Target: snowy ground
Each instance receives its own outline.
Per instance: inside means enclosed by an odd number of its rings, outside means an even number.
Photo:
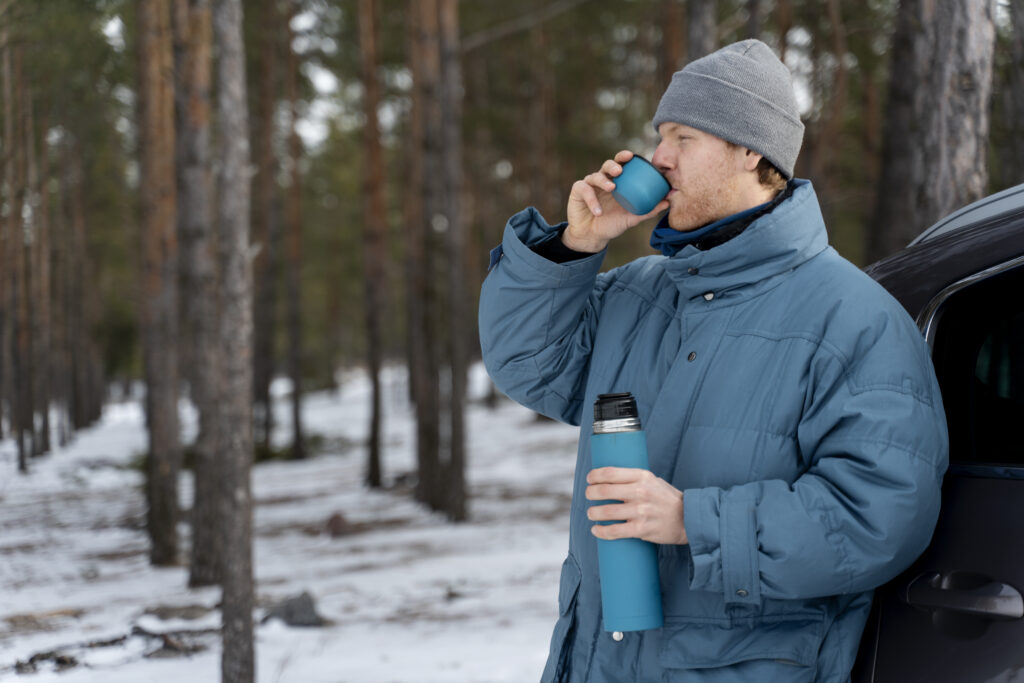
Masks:
[[[308,590],[331,625],[320,628],[292,628],[275,619],[257,626],[257,677],[261,683],[374,682],[445,683],[538,680],[556,615],[557,574],[567,546],[568,511],[577,429],[535,420],[533,414],[505,400],[493,412],[474,402],[467,415],[472,522],[456,526],[414,504],[404,485],[374,493],[362,487],[369,388],[363,375],[346,375],[341,392],[309,395],[304,411],[309,431],[325,438],[324,452],[305,462],[260,464],[254,471],[258,620],[272,603]],[[123,683],[215,682],[219,680],[218,589],[187,590],[185,567],[157,569],[148,566],[140,472],[130,465],[146,447],[141,409],[137,401],[107,405],[101,423],[81,433],[68,448],[32,462],[29,476],[18,476],[12,443],[0,441],[0,680]],[[385,476],[388,481],[414,469],[412,426],[401,372],[388,373]],[[341,512],[351,532],[333,539],[325,530],[326,520]],[[191,481],[188,473],[182,478],[181,503],[191,505]],[[182,412],[186,438],[194,429],[194,417],[185,405]],[[475,367],[473,385],[479,397],[485,376]],[[280,423],[287,421],[283,391],[278,391]]]

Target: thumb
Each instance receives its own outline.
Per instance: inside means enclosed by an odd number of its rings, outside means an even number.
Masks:
[[[634,216],[634,220],[630,223],[637,224],[651,218],[668,209],[670,205],[667,199],[663,199],[647,214],[640,216]]]

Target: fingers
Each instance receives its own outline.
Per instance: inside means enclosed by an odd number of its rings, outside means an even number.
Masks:
[[[612,160],[606,160],[601,167],[601,172],[608,177],[613,178],[621,174],[622,172],[622,165]]]
[[[641,481],[649,477],[653,477],[652,473],[648,470],[633,468],[609,467],[592,469],[587,476],[587,483],[592,484],[615,483],[628,483]]]
[[[615,159],[606,160],[599,171],[589,174],[583,179],[585,183],[592,187],[609,192],[615,190],[615,183],[611,180],[622,173],[622,164],[632,159],[633,153],[627,150],[616,153]]]
[[[626,522],[608,525],[595,525],[591,527],[591,533],[596,537],[603,540],[615,540],[625,538],[636,538],[640,537],[638,532],[637,525],[632,522]]]
[[[585,496],[588,500],[599,501],[604,500],[627,501],[642,500],[650,498],[646,493],[647,489],[639,482],[633,482],[625,484],[598,484],[588,486],[585,491]]]
[[[608,176],[603,171],[590,174],[584,178],[585,182],[593,187],[609,192],[615,189],[615,185]]]
[[[650,218],[652,218],[664,211],[668,210],[670,204],[667,199],[662,199],[655,207],[652,211],[642,216],[637,216],[637,223],[642,222]]]
[[[598,216],[602,214],[601,206],[593,187],[589,182],[590,175],[587,179],[575,182],[571,194],[574,195],[585,204],[593,215]]]
[[[587,511],[587,516],[591,521],[606,522],[623,522],[637,518],[640,514],[640,506],[631,504],[614,503],[591,505]]]

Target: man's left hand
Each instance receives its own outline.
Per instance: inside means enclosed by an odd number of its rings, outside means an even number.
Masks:
[[[657,544],[688,544],[683,517],[683,493],[666,481],[643,469],[605,467],[592,470],[587,477],[588,486],[584,494],[588,500],[611,500],[620,502],[589,506],[588,518],[593,521],[622,521],[611,525],[595,525],[590,529],[597,538],[608,540],[623,538],[638,538]]]

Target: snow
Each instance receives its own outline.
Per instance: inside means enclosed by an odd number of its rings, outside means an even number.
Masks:
[[[257,680],[267,683],[526,681],[540,678],[557,609],[558,572],[565,555],[577,429],[543,420],[506,399],[490,410],[479,401],[488,385],[480,366],[473,368],[467,417],[471,522],[455,525],[414,502],[402,476],[415,470],[414,427],[403,371],[392,367],[385,372],[384,471],[388,489],[373,492],[363,485],[370,388],[364,372],[342,373],[339,391],[310,394],[303,403],[306,432],[323,438],[322,451],[307,461],[263,463],[254,467]],[[0,441],[0,680],[125,683],[219,680],[219,588],[187,589],[187,567],[156,568],[149,566],[141,472],[136,464],[147,443],[138,399],[106,405],[100,422],[51,455],[32,460],[28,476],[18,475],[13,443]],[[270,605],[308,590],[328,625],[320,628],[289,627],[275,618],[260,623]],[[274,386],[277,444],[288,444],[288,384],[279,380]],[[351,532],[333,539],[324,527],[334,513],[342,514]],[[190,439],[195,430],[195,410],[182,401],[183,436]],[[192,502],[191,474],[182,475],[180,495],[184,507]],[[41,654],[34,673],[18,676],[15,666]],[[60,655],[74,658],[75,664],[60,671]],[[189,529],[183,523],[179,530],[187,543]]]

